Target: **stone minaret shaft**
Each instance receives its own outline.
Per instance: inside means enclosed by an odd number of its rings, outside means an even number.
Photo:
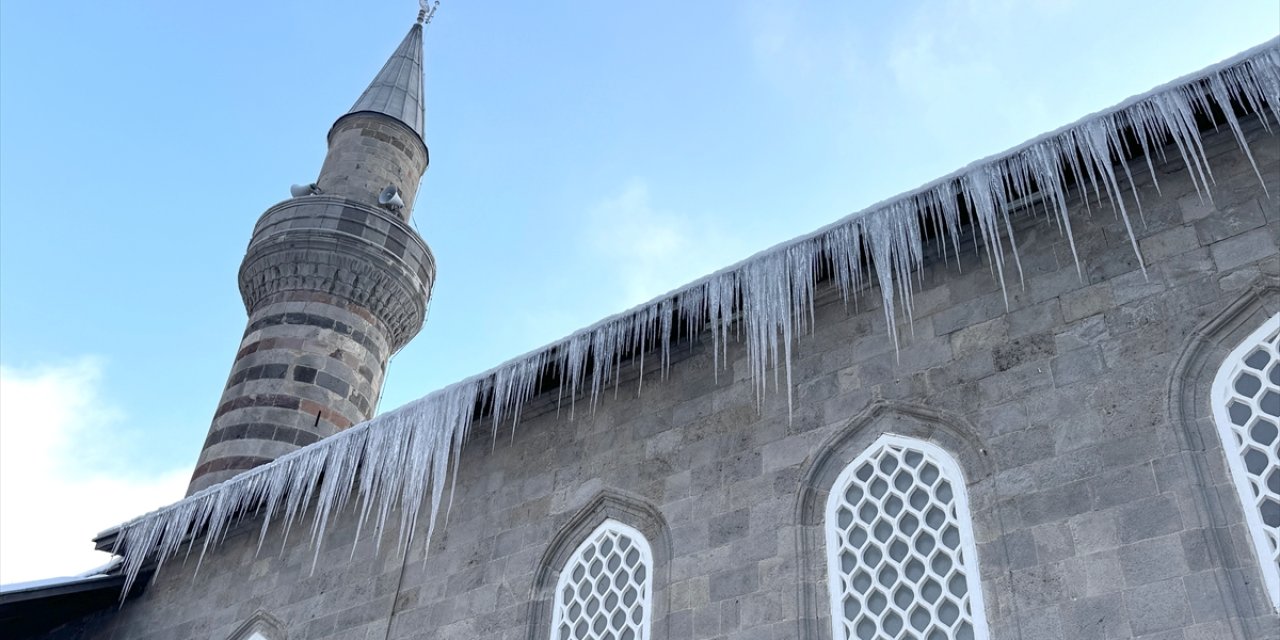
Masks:
[[[239,285],[249,317],[248,324],[187,492],[193,493],[370,418],[380,393],[388,359],[420,331],[435,272],[434,260],[426,244],[408,224],[418,185],[428,165],[428,152],[423,136],[422,25],[416,23],[363,95],[329,130],[327,155],[316,184],[321,193],[292,198],[268,209],[257,222],[239,273]],[[405,205],[397,211],[380,205],[377,196],[389,184],[398,188]]]

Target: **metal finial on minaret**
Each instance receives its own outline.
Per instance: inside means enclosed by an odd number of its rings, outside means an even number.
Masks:
[[[436,0],[429,4],[427,0],[419,0],[420,8],[417,20],[417,23],[425,25],[429,24],[439,6],[439,0]]]

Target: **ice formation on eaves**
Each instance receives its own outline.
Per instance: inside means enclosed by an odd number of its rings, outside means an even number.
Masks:
[[[386,532],[389,517],[399,509],[399,545],[406,545],[416,532],[421,509],[429,496],[426,533],[430,539],[444,503],[450,460],[457,461],[469,428],[479,417],[476,407],[489,407],[493,429],[508,420],[513,427],[548,370],[558,377],[561,400],[571,405],[580,397],[594,404],[626,359],[656,352],[665,372],[673,341],[710,332],[718,371],[730,340],[745,340],[752,379],[759,394],[781,369],[790,403],[790,349],[797,334],[807,330],[819,274],[828,274],[847,300],[877,284],[892,339],[896,341],[895,317],[912,315],[912,274],[923,266],[924,224],[955,249],[963,216],[970,215],[1000,283],[1020,272],[1009,215],[1020,199],[1035,195],[1072,245],[1072,217],[1067,209],[1069,176],[1087,199],[1107,200],[1133,234],[1129,219],[1141,208],[1131,187],[1127,203],[1124,185],[1133,185],[1125,157],[1143,157],[1153,181],[1157,180],[1151,157],[1171,143],[1187,167],[1197,190],[1206,199],[1213,179],[1196,123],[1196,114],[1223,118],[1250,162],[1254,163],[1231,102],[1259,115],[1269,131],[1268,115],[1280,124],[1280,42],[1278,38],[1224,62],[1161,87],[897,197],[851,215],[813,233],[782,244],[633,309],[601,321],[558,342],[423,397],[397,409],[105,532],[122,558],[129,585],[148,561],[164,562],[191,541],[201,554],[221,541],[235,521],[246,515],[262,518],[262,538],[277,517],[286,532],[311,509],[310,537],[317,556],[330,517],[355,498],[362,524],[372,522],[379,541]]]

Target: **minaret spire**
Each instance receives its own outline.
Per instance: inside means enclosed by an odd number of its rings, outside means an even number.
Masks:
[[[416,21],[397,48],[376,76],[347,113],[371,112],[386,115],[403,123],[425,140],[424,130],[423,45],[423,28],[434,13],[434,9],[428,12],[420,11],[420,19]]]

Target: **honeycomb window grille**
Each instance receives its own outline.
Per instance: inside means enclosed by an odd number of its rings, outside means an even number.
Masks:
[[[1242,503],[1247,526],[1273,607],[1280,610],[1280,313],[1266,321],[1229,354],[1215,377],[1211,394],[1214,418],[1235,487]]]
[[[933,444],[886,433],[842,471],[828,496],[825,514],[833,638],[858,640],[911,638],[922,640],[959,639],[986,640],[988,633],[964,479],[957,464],[945,451]]]
[[[571,555],[557,581],[551,636],[553,640],[648,640],[652,602],[652,553],[647,541],[638,530],[613,520],[605,520]]]

